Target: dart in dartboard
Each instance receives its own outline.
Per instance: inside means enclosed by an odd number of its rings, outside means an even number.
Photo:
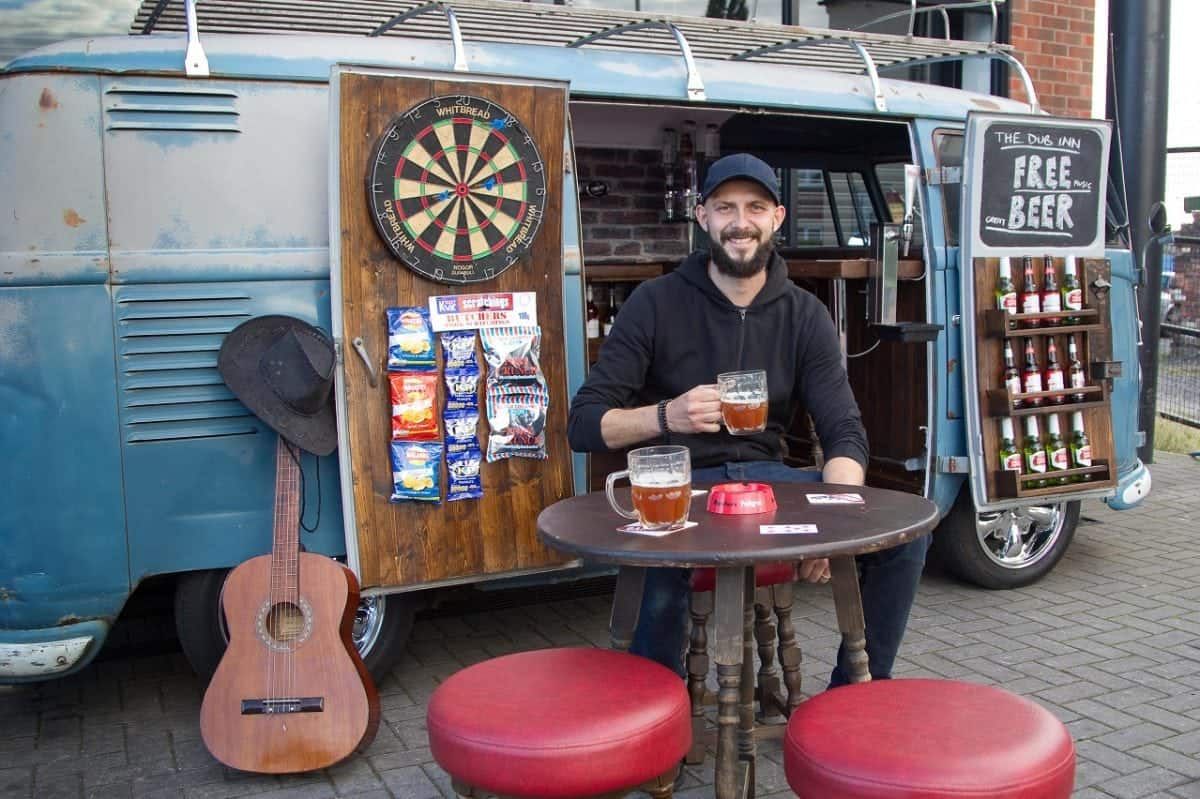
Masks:
[[[386,128],[376,144],[368,175],[368,201],[377,229],[391,252],[409,268],[440,283],[468,283],[489,280],[517,262],[533,243],[543,215],[545,196],[543,163],[532,137],[515,117],[495,103],[472,96],[442,96],[428,99],[398,117]]]

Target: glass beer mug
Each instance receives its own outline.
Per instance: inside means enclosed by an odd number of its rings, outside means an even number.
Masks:
[[[630,451],[627,456],[627,469],[608,474],[606,481],[606,494],[612,509],[625,518],[636,519],[644,529],[659,530],[679,526],[687,521],[691,499],[690,451],[684,446],[669,445],[645,447]],[[632,492],[633,512],[621,507],[614,494],[615,481],[624,478],[630,479]]]
[[[716,377],[720,395],[722,417],[729,434],[742,435],[761,432],[766,428],[768,409],[768,396],[766,372],[761,370],[722,373]]]

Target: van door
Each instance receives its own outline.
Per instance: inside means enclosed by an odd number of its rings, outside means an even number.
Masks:
[[[1110,265],[1104,258],[1104,205],[1110,129],[1106,122],[1014,115],[973,113],[968,117],[964,156],[963,200],[961,212],[961,288],[963,369],[972,497],[979,511],[1112,494],[1117,479],[1111,401],[1112,379],[1120,368],[1112,359],[1112,327],[1109,312]]]
[[[563,306],[563,177],[567,95],[565,84],[504,78],[456,79],[386,70],[336,67],[332,76],[331,237],[334,329],[340,354],[338,391],[343,503],[349,561],[367,591],[388,592],[544,570],[565,562],[536,539],[536,516],[544,507],[573,493],[572,457],[566,445],[567,385]],[[481,377],[466,396],[449,394],[445,361],[437,338],[412,338],[414,354],[429,342],[434,362],[399,364],[412,375],[389,374],[388,308],[425,309],[440,328],[470,332],[495,325],[540,327],[540,353],[530,345],[500,356],[520,360],[518,375],[474,351]],[[456,481],[469,480],[473,465],[465,452],[473,452],[482,493],[451,499]],[[464,417],[449,417],[454,405],[467,414],[467,435],[458,429]],[[416,396],[432,389],[420,376],[434,375],[436,398]],[[420,328],[420,312],[405,316]],[[476,405],[478,420],[463,406]]]

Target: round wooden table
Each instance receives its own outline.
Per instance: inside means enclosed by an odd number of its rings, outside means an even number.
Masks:
[[[920,496],[879,488],[807,482],[772,484],[777,510],[756,515],[722,515],[706,512],[707,493],[694,496],[689,518],[697,525],[656,538],[617,530],[627,522],[611,509],[602,491],[565,499],[542,510],[537,521],[539,535],[548,546],[590,560],[620,565],[610,626],[614,648],[628,649],[636,624],[647,567],[716,567],[714,630],[711,645],[719,682],[716,790],[718,799],[753,795],[754,738],[753,733],[753,667],[745,613],[753,605],[755,563],[829,558],[838,626],[846,649],[852,682],[869,681],[861,597],[854,556],[890,548],[928,533],[939,520],[936,504]],[[864,502],[856,504],[813,504],[808,495],[858,493]],[[790,534],[763,534],[761,525],[815,524],[816,533]],[[628,488],[616,492],[624,507],[632,506]],[[709,484],[695,484],[696,489],[709,489]],[[745,768],[739,775],[738,757]]]

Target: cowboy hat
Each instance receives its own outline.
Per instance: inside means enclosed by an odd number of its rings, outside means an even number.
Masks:
[[[286,440],[317,455],[329,455],[337,446],[337,431],[331,391],[333,383],[335,357],[333,343],[325,332],[299,319],[280,315],[267,315],[248,320],[229,333],[222,345],[218,357],[218,370],[232,392],[249,410]]]

